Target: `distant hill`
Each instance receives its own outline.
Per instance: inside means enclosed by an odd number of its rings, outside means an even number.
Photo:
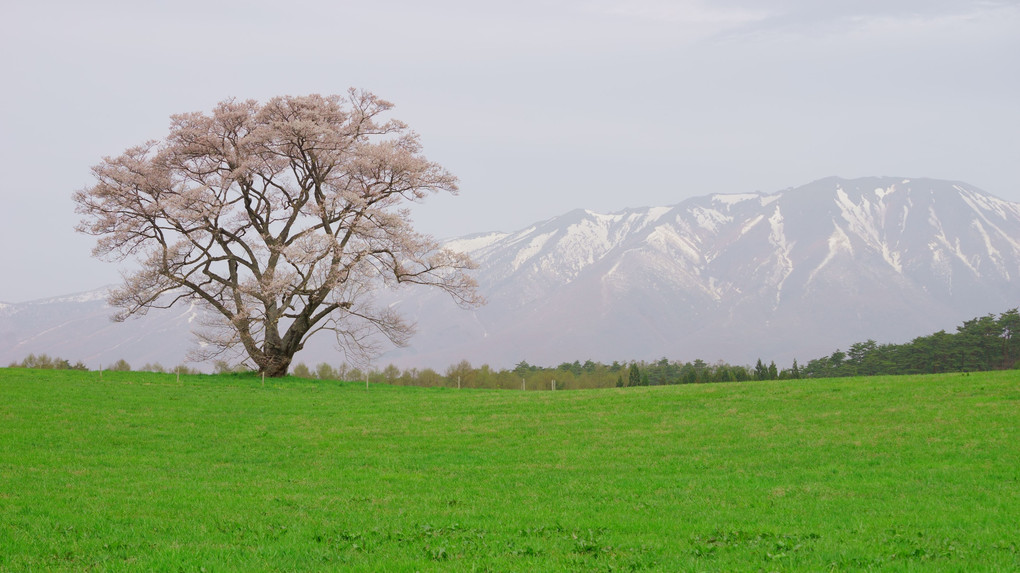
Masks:
[[[472,364],[507,368],[519,361],[549,365],[572,360],[695,359],[751,364],[759,357],[785,364],[797,357],[803,361],[868,338],[896,343],[941,329],[951,329],[966,319],[1020,305],[1020,204],[1004,201],[964,183],[929,179],[869,178],[849,180],[830,178],[770,194],[710,195],[688,199],[674,206],[631,209],[610,215],[577,210],[512,233],[487,233],[450,240],[449,247],[469,252],[480,266],[475,275],[489,304],[475,311],[460,311],[441,293],[419,289],[381,293],[381,297],[418,322],[419,329],[410,346],[385,353],[376,364],[441,368],[467,358]],[[125,358],[134,366],[158,360],[168,367],[183,360],[188,326],[199,311],[183,307],[121,324],[108,323],[103,303],[90,294],[80,301],[68,297],[0,307],[0,361],[6,363],[35,351],[88,362]],[[326,338],[312,341],[296,359],[310,364],[343,361]]]
[[[168,368],[183,363],[188,348],[194,343],[190,333],[190,326],[201,311],[197,307],[186,305],[169,310],[153,311],[138,319],[115,323],[110,320],[113,310],[105,302],[107,288],[17,304],[0,304],[0,367],[21,360],[29,354],[47,354],[52,357],[58,356],[71,362],[82,361],[94,369],[123,358],[137,369],[148,363],[159,363]]]

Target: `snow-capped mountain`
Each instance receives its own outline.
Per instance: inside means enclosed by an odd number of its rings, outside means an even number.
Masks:
[[[459,310],[444,294],[416,288],[381,295],[419,325],[411,346],[386,353],[376,363],[441,368],[463,360],[505,368],[522,360],[546,366],[574,360],[682,359],[752,363],[759,357],[787,365],[794,357],[804,361],[870,338],[883,342],[900,342],[941,329],[952,329],[963,320],[1020,306],[1020,204],[1001,200],[963,183],[924,179],[872,178],[849,180],[830,178],[770,194],[711,195],[692,198],[673,206],[633,209],[607,215],[579,209],[513,233],[488,233],[450,240],[447,246],[470,253],[480,268],[474,273],[489,304],[474,311]],[[125,358],[134,365],[157,360],[168,366],[182,362],[195,309],[175,309],[119,324],[109,323],[102,301],[43,301],[0,307],[0,362],[16,360],[33,351],[77,360]],[[327,337],[312,340],[295,360],[311,364],[342,361]]]
[[[955,325],[973,316],[1006,310],[1020,303],[1020,204],[1005,202],[963,183],[923,179],[873,178],[850,180],[830,178],[771,194],[712,195],[693,198],[672,207],[634,209],[607,215],[578,210],[511,234],[493,233],[450,241],[449,246],[469,252],[480,265],[477,277],[490,304],[469,315],[455,312],[439,296],[416,296],[402,301],[419,320],[420,330],[411,347],[386,356],[399,364],[428,357],[427,363],[445,364],[462,359],[502,366],[521,360],[545,365],[574,360],[697,358],[748,363],[760,357],[789,363],[795,356],[806,360],[869,338],[895,343]]]

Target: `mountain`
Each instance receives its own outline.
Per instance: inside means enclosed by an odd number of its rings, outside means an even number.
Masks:
[[[1020,205],[1001,200],[963,183],[925,179],[871,178],[848,180],[830,178],[771,194],[712,195],[692,198],[674,206],[634,209],[607,215],[578,210],[511,234],[493,233],[450,241],[449,246],[469,252],[480,265],[477,277],[490,304],[469,315],[455,312],[451,304],[432,294],[402,299],[406,311],[418,318],[421,328],[411,346],[383,357],[398,364],[448,364],[461,359],[503,366],[522,360],[545,365],[575,360],[654,359],[661,357],[752,363],[759,357],[787,363],[798,357],[803,361],[868,338],[893,343],[954,326],[967,318],[1018,306],[1020,287]]]
[[[116,324],[109,319],[115,311],[106,304],[107,287],[98,290],[16,304],[0,304],[0,367],[23,359],[29,354],[45,354],[66,359],[71,362],[82,361],[91,368],[112,364],[119,359],[125,359],[136,369],[147,363],[160,363],[169,368],[184,362],[187,351],[193,343],[190,334],[190,326],[202,311],[193,305],[158,311],[152,311],[143,317]]]
[[[522,360],[547,366],[574,360],[701,359],[751,364],[759,357],[787,365],[795,358],[805,361],[870,338],[883,342],[901,342],[941,329],[952,329],[965,319],[1018,306],[1020,289],[1020,204],[1003,201],[964,183],[926,179],[870,178],[848,180],[831,178],[769,194],[712,195],[690,198],[674,206],[633,209],[606,215],[580,209],[512,233],[487,233],[450,240],[447,246],[470,253],[480,266],[475,275],[489,304],[474,311],[461,311],[442,293],[414,289],[380,293],[380,299],[416,321],[420,327],[410,346],[385,353],[376,363],[441,369],[462,360],[506,368]],[[157,360],[168,366],[181,362],[189,340],[185,333],[199,311],[186,308],[151,313],[141,319],[113,325],[106,318],[111,310],[94,300],[56,299],[0,307],[0,363],[42,352],[74,360],[127,360],[135,365]],[[296,359],[309,364],[343,361],[326,338],[313,339]]]

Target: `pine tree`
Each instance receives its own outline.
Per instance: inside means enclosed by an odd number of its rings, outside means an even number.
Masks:
[[[641,385],[641,374],[639,369],[636,363],[632,363],[630,367],[629,371],[629,375],[628,386],[636,386]]]

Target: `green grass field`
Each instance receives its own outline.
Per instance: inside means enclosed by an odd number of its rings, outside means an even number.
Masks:
[[[0,369],[0,571],[632,571],[1020,571],[1020,375],[1016,372],[545,392],[426,389],[296,380],[266,381],[238,376],[194,376],[177,383],[171,374],[69,372]]]

